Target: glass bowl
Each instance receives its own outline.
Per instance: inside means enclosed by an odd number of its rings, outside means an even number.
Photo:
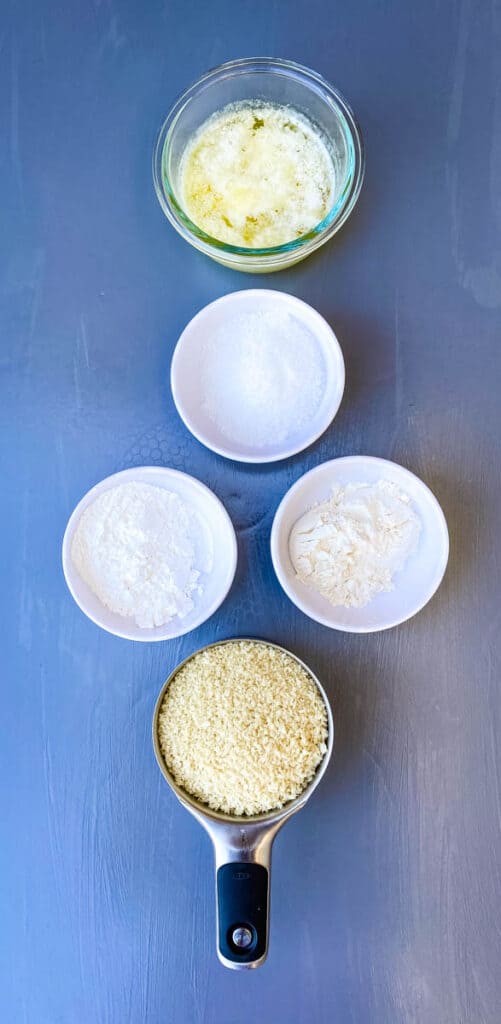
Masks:
[[[162,209],[179,234],[194,247],[224,265],[244,272],[269,272],[283,269],[303,259],[322,245],[338,231],[353,209],[361,189],[364,171],[364,154],[361,134],[352,112],[343,97],[319,74],[291,61],[268,58],[245,58],[225,63],[209,71],[180,96],[172,108],[160,130],[153,156],[153,175],[156,192]],[[230,245],[208,235],[192,222],[183,208],[180,176],[183,154],[188,143],[201,124],[217,111],[232,103],[253,100],[289,105],[307,117],[320,131],[330,148],[335,170],[335,191],[333,205],[326,217],[306,234],[285,244],[267,248],[254,249]]]

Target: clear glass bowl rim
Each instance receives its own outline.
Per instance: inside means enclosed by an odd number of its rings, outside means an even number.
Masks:
[[[175,228],[188,240],[210,254],[214,252],[254,260],[292,255],[298,250],[315,249],[325,241],[341,227],[353,208],[358,198],[364,177],[365,157],[361,132],[352,110],[342,94],[319,73],[308,67],[287,59],[267,57],[233,59],[210,69],[188,87],[175,101],[163,123],[158,134],[153,155],[153,175],[155,190],[162,209]],[[176,199],[170,181],[164,170],[164,154],[172,131],[180,114],[187,103],[212,80],[219,78],[232,77],[242,71],[254,70],[280,74],[292,73],[293,77],[300,76],[323,90],[338,114],[348,143],[352,150],[352,165],[340,196],[334,206],[322,221],[303,236],[278,246],[263,248],[249,248],[231,245],[206,234],[190,220]]]

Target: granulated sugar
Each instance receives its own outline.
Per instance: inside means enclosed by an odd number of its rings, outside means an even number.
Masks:
[[[227,440],[263,449],[271,445],[282,444],[299,432],[317,412],[325,384],[325,366],[320,348],[313,334],[298,320],[287,312],[275,310],[264,310],[240,315],[228,320],[206,340],[202,356],[202,385],[205,411]]]
[[[139,627],[150,628],[163,625],[176,616],[185,617],[194,607],[193,595],[201,589],[199,581],[202,570],[210,571],[210,564],[200,564],[200,525],[194,513],[176,494],[149,484],[132,482],[116,486],[100,494],[84,511],[78,523],[73,540],[71,554],[74,565],[84,581],[108,609],[123,616],[131,616]]]

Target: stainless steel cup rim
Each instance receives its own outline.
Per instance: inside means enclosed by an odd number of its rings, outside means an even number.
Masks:
[[[232,637],[205,645],[188,656],[172,671],[163,686],[158,697],[153,716],[152,737],[156,759],[162,774],[180,802],[199,819],[205,819],[211,822],[229,825],[245,826],[275,824],[287,818],[303,807],[320,782],[327,768],[332,754],[334,738],[334,726],[332,712],[326,692],[312,669],[295,654],[283,646],[261,638],[249,637]],[[279,808],[259,815],[247,816],[229,815],[212,809],[198,800],[179,786],[166,765],[160,746],[158,734],[158,718],[168,686],[180,670],[191,660],[202,652],[211,648],[239,642],[250,642],[274,648],[290,656],[305,670],[316,685],[323,700],[326,711],[328,727],[327,748],[313,778],[296,799]]]

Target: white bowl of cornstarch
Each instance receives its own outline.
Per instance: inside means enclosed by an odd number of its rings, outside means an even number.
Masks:
[[[342,351],[332,328],[320,314],[305,302],[286,293],[264,289],[251,289],[228,294],[204,307],[188,324],[177,343],[171,365],[171,387],[177,410],[188,429],[203,444],[224,457],[247,463],[265,463],[284,459],[308,447],[329,427],[337,412],[344,392],[345,372]]]
[[[173,469],[160,467],[139,467],[119,472],[101,481],[84,496],[71,515],[63,538],[62,559],[64,575],[72,596],[85,615],[104,630],[117,636],[138,641],[157,641],[175,638],[191,631],[208,619],[220,606],[232,584],[237,564],[237,545],[233,525],[223,505],[210,489],[193,477]]]
[[[387,460],[366,456],[352,456],[325,462],[302,476],[287,492],[276,511],[271,534],[271,551],[274,568],[280,584],[292,602],[309,617],[330,628],[356,633],[369,633],[391,628],[409,619],[425,606],[440,585],[447,566],[449,547],[447,524],[439,503],[426,484],[405,468]]]

